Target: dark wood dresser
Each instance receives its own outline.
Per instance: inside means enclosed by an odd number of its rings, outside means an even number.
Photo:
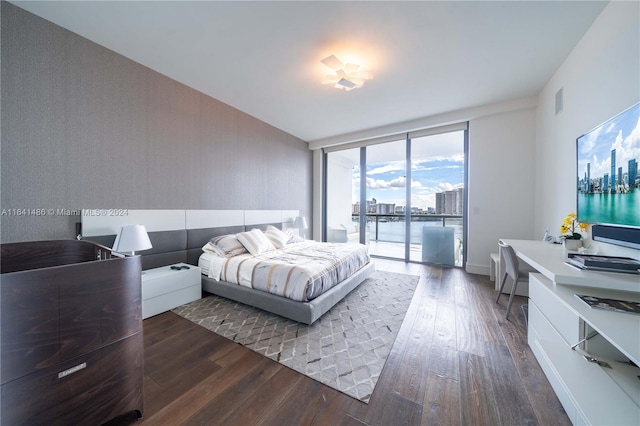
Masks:
[[[141,304],[141,265],[139,256],[115,257],[108,248],[86,241],[65,240],[1,244],[0,307],[0,421],[2,425],[39,424],[58,425],[98,425],[123,416],[132,415],[141,417],[143,409],[143,350]]]

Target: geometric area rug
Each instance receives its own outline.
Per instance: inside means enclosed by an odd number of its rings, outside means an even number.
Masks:
[[[314,323],[309,325],[290,320],[271,313],[217,296],[211,295],[173,309],[173,312],[203,327],[250,349],[311,378],[363,402],[368,403],[407,311],[418,282],[418,277],[382,271],[377,271]]]

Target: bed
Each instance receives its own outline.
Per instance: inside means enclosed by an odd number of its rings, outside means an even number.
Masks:
[[[203,290],[214,294],[250,305],[307,324],[314,322],[374,272],[375,268],[364,245],[360,244],[321,243],[316,241],[289,239],[279,246],[273,244],[262,251],[246,250],[237,239],[247,234],[258,236],[263,233],[258,228],[241,233],[215,237],[212,241],[235,241],[230,252],[222,250],[215,251],[209,242],[203,248],[198,264],[203,272]],[[285,234],[270,224],[263,234]]]
[[[179,263],[185,263],[199,266],[207,271],[202,276],[202,288],[205,292],[214,294],[283,316],[292,320],[308,324],[313,323],[366,279],[373,274],[375,268],[366,251],[366,246],[359,244],[335,244],[332,250],[341,251],[344,246],[351,246],[364,255],[359,265],[350,267],[347,274],[342,274],[334,284],[321,286],[322,292],[313,291],[305,298],[296,300],[243,285],[239,285],[215,276],[209,277],[209,261],[200,260],[206,245],[215,238],[258,230],[262,232],[275,228],[282,232],[291,232],[292,218],[297,216],[297,211],[224,211],[130,210],[127,217],[115,218],[96,217],[83,215],[83,237],[111,248],[115,238],[115,230],[122,224],[138,222],[146,225],[153,248],[139,253],[143,270]],[[294,236],[290,234],[287,238],[287,244],[319,244],[331,247],[330,243],[318,243],[298,240],[296,243]],[[270,222],[262,222],[265,218],[278,220]],[[225,226],[209,226],[223,222]],[[114,233],[102,234],[105,229]],[[96,223],[90,223],[86,219],[90,219]],[[108,226],[104,225],[108,219]]]

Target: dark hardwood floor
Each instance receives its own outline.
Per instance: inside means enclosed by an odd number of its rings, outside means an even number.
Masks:
[[[515,297],[509,322],[504,319],[507,297],[503,296],[499,304],[495,303],[494,283],[484,276],[468,274],[461,270],[375,259],[377,269],[421,276],[409,310],[369,403],[364,404],[169,312],[145,320],[143,325],[145,354],[144,415],[137,425],[301,425],[571,425],[569,420],[527,344],[526,325],[521,306],[527,299]]]

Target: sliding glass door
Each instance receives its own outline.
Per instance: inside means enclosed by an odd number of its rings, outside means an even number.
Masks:
[[[325,219],[327,241],[342,242],[362,242],[368,244],[370,255],[407,261],[454,266],[464,266],[466,151],[466,124],[464,129],[448,129],[444,132],[430,131],[411,133],[343,150],[332,149],[326,154]]]
[[[369,234],[369,248],[370,254],[392,258],[405,259],[406,224],[405,219],[406,193],[406,139],[403,139],[366,147],[366,221]]]
[[[465,131],[454,132],[411,138],[411,173],[413,184],[411,188],[411,241],[410,260],[419,262],[463,266],[463,224],[465,204]]]

